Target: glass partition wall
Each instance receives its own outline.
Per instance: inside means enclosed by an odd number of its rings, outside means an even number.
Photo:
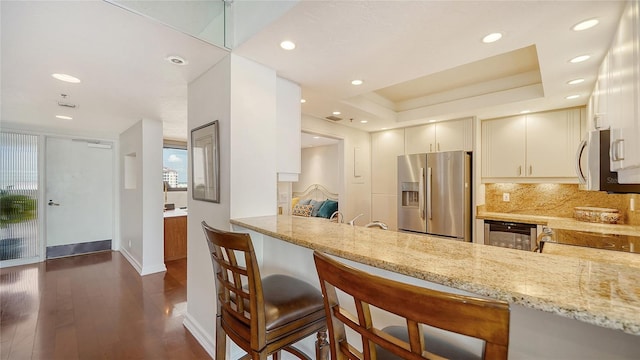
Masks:
[[[229,15],[226,14],[227,2],[220,0],[194,1],[179,1],[175,0],[159,1],[137,0],[104,0],[114,5],[158,21],[168,26],[214,45],[225,48],[231,48]]]
[[[38,136],[34,135],[0,132],[0,139],[0,262],[38,257],[40,250],[38,231],[37,205],[38,193]]]

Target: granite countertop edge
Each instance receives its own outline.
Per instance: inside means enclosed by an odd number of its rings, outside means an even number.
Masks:
[[[462,290],[534,309],[552,313],[565,317],[607,328],[619,330],[632,335],[640,335],[640,316],[636,319],[630,319],[622,314],[609,312],[605,309],[595,310],[573,304],[566,304],[539,296],[525,293],[512,289],[501,288],[463,278],[415,268],[408,265],[373,257],[346,249],[322,243],[322,241],[314,242],[295,235],[295,226],[285,232],[273,231],[258,224],[262,222],[276,222],[284,216],[264,217],[240,219],[232,219],[231,223],[256,232],[297,245],[311,249],[316,250],[371,266]],[[506,252],[515,252],[518,256],[522,256],[521,251],[499,248],[491,249],[480,244],[462,243],[466,246],[479,246],[483,248],[483,252],[493,252],[497,254]],[[381,231],[379,230],[356,227],[360,232]],[[394,232],[396,237],[411,236],[418,236]],[[640,304],[631,304],[632,309],[640,310]],[[318,239],[322,234],[314,234],[309,239]],[[485,256],[484,261],[491,261],[490,256]],[[615,264],[604,264],[611,267],[620,266]],[[555,256],[553,255],[537,254],[536,256]],[[348,226],[342,223],[332,226]],[[435,240],[451,242],[451,240]],[[292,218],[287,215],[283,218]],[[306,221],[315,221],[314,218]]]

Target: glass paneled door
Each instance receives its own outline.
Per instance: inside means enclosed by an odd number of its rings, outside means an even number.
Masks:
[[[31,258],[37,262],[40,255],[40,246],[38,230],[37,204],[38,194],[38,136],[34,135],[0,132],[0,266],[18,264],[18,260]]]

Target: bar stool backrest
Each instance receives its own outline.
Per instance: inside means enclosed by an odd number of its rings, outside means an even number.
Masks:
[[[266,324],[264,306],[257,306],[264,302],[260,273],[250,235],[245,233],[226,232],[213,228],[202,222],[210,252],[213,260],[217,295],[217,316],[227,315],[224,324],[226,333],[231,339],[242,347],[248,345],[255,349],[264,348],[266,341]],[[244,265],[238,262],[236,252],[244,257]]]
[[[330,342],[331,358],[335,360],[350,359],[378,359],[378,347],[403,359],[442,359],[437,355],[429,352],[429,343],[425,344],[422,324],[484,340],[483,359],[507,359],[508,349],[510,312],[508,303],[442,292],[394,281],[367,273],[341,263],[315,250],[314,258],[324,298]],[[406,319],[408,341],[400,339],[376,327],[372,319],[370,310],[371,306],[390,312]],[[336,289],[353,297],[356,314],[351,313],[341,306]],[[345,326],[350,328],[360,335],[362,342],[362,351],[348,343]]]

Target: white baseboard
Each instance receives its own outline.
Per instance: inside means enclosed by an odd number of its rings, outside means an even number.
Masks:
[[[215,360],[215,340],[209,336],[199,324],[191,315],[187,313],[183,322],[183,324],[187,329],[191,333],[210,356]],[[247,353],[227,338],[226,359],[239,359],[246,355]]]
[[[194,318],[188,313],[186,313],[184,319],[183,324],[187,329],[195,338],[210,356],[215,360],[215,340],[209,336]]]
[[[141,276],[147,275],[160,272],[164,272],[166,271],[166,267],[164,263],[161,263],[154,266],[145,266],[140,273]]]
[[[141,273],[142,269],[142,267],[140,263],[124,248],[122,248],[119,250],[121,253],[128,261],[134,268],[138,273]]]

